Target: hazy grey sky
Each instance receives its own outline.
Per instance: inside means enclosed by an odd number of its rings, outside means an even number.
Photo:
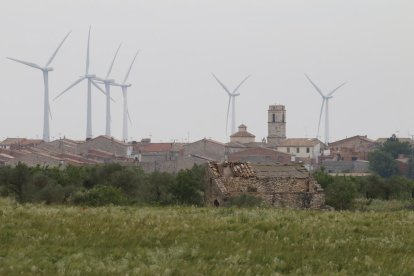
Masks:
[[[136,140],[151,136],[154,141],[167,141],[210,137],[224,142],[227,95],[211,76],[212,71],[230,88],[235,87],[248,73],[253,75],[238,91],[242,94],[237,99],[237,124],[245,123],[258,140],[267,136],[267,109],[270,104],[285,104],[287,111],[287,137],[315,137],[321,98],[304,77],[304,71],[324,90],[331,90],[344,81],[350,82],[338,91],[330,102],[330,137],[334,140],[360,134],[373,138],[387,137],[398,130],[401,137],[414,133],[414,81],[414,2],[399,0],[324,0],[249,1],[237,0],[183,1],[159,0],[138,1],[94,0],[3,0],[0,11],[0,80],[1,84],[0,139],[17,136],[34,138],[42,136],[43,112],[43,82],[41,71],[7,60],[6,55],[44,65],[68,31],[73,30],[52,64],[55,70],[49,74],[52,116],[50,137],[64,136],[75,139],[84,139],[86,124],[86,83],[81,84],[56,101],[51,100],[84,72],[88,26],[92,25],[91,42],[91,72],[102,76],[106,73],[117,46],[123,42],[112,76],[116,79],[122,79],[136,50],[141,49],[129,79],[133,86],[129,90],[129,107],[133,123],[130,127],[130,136]],[[94,89],[93,98],[93,135],[97,136],[105,132],[105,97]],[[111,93],[116,101],[112,106],[112,134],[120,140],[122,132],[122,96],[120,90],[114,88]]]

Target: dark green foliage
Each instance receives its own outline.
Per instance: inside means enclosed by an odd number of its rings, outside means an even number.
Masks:
[[[397,172],[397,164],[395,160],[391,154],[387,152],[379,150],[370,153],[368,158],[370,163],[369,167],[373,171],[379,175],[383,177],[390,177],[396,174]]]
[[[75,194],[73,201],[74,203],[79,205],[96,206],[101,206],[109,204],[113,204],[117,205],[121,204],[125,202],[125,198],[122,193],[118,188],[111,186],[96,185],[93,189],[81,191]]]
[[[194,165],[191,170],[181,170],[177,175],[173,184],[170,189],[173,198],[173,202],[178,204],[182,204],[203,205],[203,193],[202,191],[204,178],[202,173],[200,171],[200,166]]]
[[[58,204],[76,202],[77,204],[100,205],[104,202],[128,204],[184,204],[203,205],[203,196],[204,166],[195,166],[190,170],[184,170],[176,174],[156,172],[147,175],[140,167],[125,167],[118,164],[109,164],[86,167],[79,167],[69,166],[65,169],[61,168],[35,167],[30,168],[23,164],[18,164],[15,168],[5,167],[0,168],[0,196],[14,196],[18,202],[43,202],[49,204],[53,203]]]
[[[27,166],[27,165],[20,163],[18,163],[14,169],[11,172],[7,181],[9,191],[13,194],[18,202],[23,202],[24,200],[24,186],[28,184],[30,180],[31,176],[30,175],[30,170]]]
[[[383,199],[387,200],[394,199],[408,199],[412,197],[412,193],[414,186],[414,182],[404,177],[398,176],[394,176],[388,179],[382,178],[376,175],[372,175],[365,178],[361,178],[359,182],[359,191],[364,197],[369,198]]]
[[[175,177],[171,174],[163,172],[157,172],[157,171],[149,175],[147,189],[148,201],[151,203],[167,204],[172,203],[173,197],[170,192],[170,188],[171,184],[175,182]]]
[[[407,142],[400,142],[398,138],[397,138],[395,134],[393,134],[380,148],[381,151],[389,153],[394,159],[398,157],[398,155],[402,154],[408,156],[410,155],[412,150],[411,145]]]
[[[349,180],[344,177],[336,177],[333,183],[326,187],[325,191],[326,197],[326,204],[333,207],[338,210],[343,210],[351,208],[354,200],[357,195],[357,190],[354,182]]]
[[[241,194],[241,195],[234,197],[232,197],[229,201],[229,206],[242,207],[246,207],[250,208],[253,207],[257,207],[263,205],[263,201],[259,198],[251,195],[245,194]]]
[[[332,183],[334,182],[334,177],[328,174],[324,171],[324,168],[321,168],[321,170],[314,172],[313,176],[314,176],[317,181],[324,189]]]
[[[413,151],[411,145],[407,142],[400,142],[397,137],[393,134],[387,141],[376,150],[369,154],[370,169],[377,174],[383,177],[388,178],[392,176],[400,173],[397,167],[397,163],[395,159],[400,155],[411,156],[408,166],[408,175],[406,176],[414,177],[414,164],[412,158]]]

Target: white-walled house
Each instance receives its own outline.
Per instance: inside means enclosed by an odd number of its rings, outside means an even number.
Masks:
[[[298,158],[307,158],[315,160],[317,162],[318,158],[321,154],[325,144],[318,139],[314,138],[288,138],[280,141],[275,149],[282,152],[290,154]]]

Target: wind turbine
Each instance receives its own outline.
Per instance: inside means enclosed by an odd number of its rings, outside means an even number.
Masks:
[[[317,134],[317,139],[319,136],[320,126],[323,110],[324,104],[325,106],[325,141],[324,141],[327,146],[329,142],[329,101],[332,97],[333,99],[333,94],[340,88],[346,84],[348,82],[345,82],[340,85],[331,91],[327,94],[323,94],[321,89],[313,82],[307,74],[305,74],[306,77],[312,85],[321,96],[323,100],[322,99],[322,103],[320,111]]]
[[[227,93],[229,97],[227,110],[226,125],[226,136],[227,138],[228,125],[230,106],[232,106],[232,112],[231,110],[232,115],[231,126],[231,134],[234,134],[236,131],[236,125],[235,102],[235,98],[240,95],[240,93],[236,93],[237,91],[241,86],[250,76],[251,75],[249,75],[241,81],[237,87],[231,92],[229,90],[216,76],[212,73],[213,76],[222,87]]]
[[[123,98],[123,133],[122,138],[123,136],[123,141],[127,141],[128,137],[128,118],[131,123],[130,115],[128,110],[127,95],[127,88],[131,86],[132,85],[126,83],[133,65],[138,54],[139,54],[139,50],[138,50],[134,57],[132,61],[125,77],[122,84],[115,83],[112,85],[119,86],[122,88]]]
[[[34,63],[24,61],[9,57],[6,58],[26,65],[40,70],[43,72],[44,86],[44,98],[43,131],[43,139],[46,143],[50,141],[49,117],[49,114],[51,118],[51,113],[49,99],[49,86],[48,75],[49,71],[53,71],[53,67],[49,67],[62,45],[71,32],[69,31],[52,55],[47,62],[44,67],[42,67]]]
[[[70,85],[62,92],[53,99],[55,100],[61,96],[73,87],[75,86],[84,80],[87,79],[87,118],[86,135],[86,139],[88,139],[92,138],[92,118],[91,89],[91,85],[95,86],[98,90],[105,94],[105,92],[102,88],[98,86],[94,80],[96,79],[96,75],[94,74],[90,74],[89,72],[90,56],[90,35],[91,27],[89,28],[87,46],[86,64],[86,68],[85,75],[81,77]]]
[[[109,77],[113,67],[116,58],[122,43],[121,43],[117,49],[111,64],[107,73],[107,74],[104,79],[97,77],[95,78],[104,84],[105,85],[106,103],[106,130],[105,135],[107,136],[111,136],[111,124],[110,126],[111,118],[110,103],[111,99],[110,92],[110,85],[114,85],[115,81],[114,79],[110,79]]]

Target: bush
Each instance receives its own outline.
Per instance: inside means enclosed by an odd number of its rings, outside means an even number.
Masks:
[[[73,203],[75,204],[93,206],[101,206],[109,204],[115,204],[117,205],[125,203],[126,200],[122,193],[118,188],[111,186],[98,185],[93,188],[89,190],[79,191],[81,192],[76,193],[73,199]]]
[[[326,198],[326,204],[335,208],[336,209],[341,210],[350,209],[357,194],[357,191],[355,183],[344,177],[336,177],[334,182],[328,186],[325,190]]]
[[[241,208],[242,207],[257,207],[263,205],[263,201],[262,199],[251,195],[245,194],[238,195],[240,196],[230,198],[229,202],[229,206],[233,206]]]
[[[204,195],[202,190],[203,186],[204,179],[202,177],[203,174],[199,172],[199,166],[195,166],[190,170],[181,170],[177,175],[175,179],[170,188],[170,190],[174,203],[179,204],[203,205],[203,199]]]

